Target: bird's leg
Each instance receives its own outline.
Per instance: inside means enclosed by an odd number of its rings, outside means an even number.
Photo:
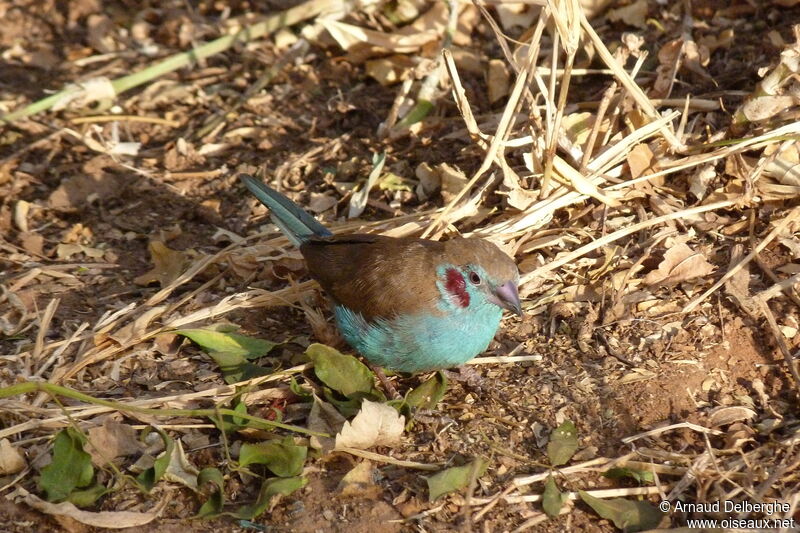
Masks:
[[[378,378],[387,393],[392,400],[401,399],[402,397],[391,382],[386,376],[381,368],[376,365],[373,365],[369,362],[368,365]]]

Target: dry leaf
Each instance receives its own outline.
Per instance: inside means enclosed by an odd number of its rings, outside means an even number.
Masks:
[[[394,408],[384,404],[364,400],[360,411],[353,420],[345,423],[341,430],[336,436],[336,449],[347,448],[366,449],[375,446],[388,446],[399,442],[405,426],[405,417],[400,415]]]
[[[164,313],[167,307],[166,305],[152,307],[132,321],[108,336],[120,344],[125,345],[129,343],[133,340],[142,338],[149,324],[157,317]]]
[[[28,217],[31,205],[29,202],[23,200],[19,200],[15,203],[14,210],[14,214],[13,216],[15,224],[20,231],[24,233],[29,231],[28,222]]]
[[[420,200],[427,200],[434,191],[441,187],[442,183],[441,175],[432,168],[425,162],[419,164],[415,170],[415,175],[419,181],[419,185],[417,186],[415,191]]]
[[[384,86],[388,86],[397,83],[406,79],[415,66],[415,62],[406,55],[396,55],[374,59],[366,61],[365,66],[367,74]]]
[[[509,191],[507,199],[509,205],[523,212],[536,202],[539,198],[538,192],[528,190],[518,187]]]
[[[328,210],[334,206],[339,201],[330,194],[318,193],[311,193],[308,209],[314,213],[318,214]]]
[[[496,12],[501,26],[505,31],[515,27],[525,28],[529,28],[541,11],[537,6],[527,5],[521,2],[515,3],[500,3],[494,6]]]
[[[119,195],[124,182],[121,177],[105,171],[105,167],[117,165],[109,156],[101,155],[87,162],[82,168],[83,172],[75,176],[63,180],[60,186],[51,193],[48,199],[48,206],[57,209],[75,208],[94,199],[103,199]]]
[[[99,512],[82,511],[70,502],[55,504],[44,501],[34,495],[26,493],[23,499],[24,503],[41,512],[51,515],[65,516],[87,525],[100,528],[121,529],[142,526],[154,520],[166,506],[171,498],[163,498],[153,511],[144,513],[124,511],[113,512],[109,511]]]
[[[632,178],[636,178],[646,173],[648,170],[655,169],[656,165],[655,161],[655,157],[651,149],[646,144],[638,144],[629,151],[626,157]]]
[[[106,253],[102,249],[90,247],[78,244],[62,243],[56,247],[56,254],[59,259],[67,260],[74,255],[81,253],[91,258],[101,258]]]
[[[95,427],[88,429],[88,445],[85,449],[91,455],[92,463],[99,467],[104,466],[117,458],[140,453],[143,449],[143,445],[138,439],[137,431],[132,426],[120,423],[107,417],[102,426]]]
[[[347,420],[338,412],[334,406],[322,400],[314,394],[314,401],[308,419],[308,429],[312,431],[334,435],[340,431]],[[321,450],[323,453],[327,453],[334,449],[336,440],[332,437],[322,437],[312,436],[310,439],[310,444],[313,448]]]
[[[489,61],[487,77],[488,93],[489,102],[493,104],[502,98],[509,94],[510,86],[510,76],[506,62],[498,59],[493,59]]]
[[[438,40],[440,34],[435,30],[431,29],[412,34],[406,34],[396,33],[392,34],[371,30],[325,18],[320,18],[319,21],[343,50],[349,50],[357,45],[365,44],[398,53],[409,53],[417,51],[427,43]]]
[[[798,142],[769,146],[764,152],[764,157],[769,156],[763,172],[764,175],[774,179],[784,185],[800,186],[800,156]],[[780,151],[776,155],[774,151]]]
[[[375,492],[378,488],[375,483],[375,469],[371,462],[365,460],[357,465],[345,475],[339,483],[338,488],[343,496],[359,496],[363,497],[368,496],[368,493]]]
[[[12,445],[8,439],[5,438],[0,441],[0,476],[15,474],[22,471],[27,465],[26,461],[24,457],[17,448]]]
[[[752,98],[746,101],[740,109],[746,119],[753,122],[762,121],[784,112],[797,103],[797,101],[792,95],[765,95]]]
[[[451,48],[453,60],[459,72],[467,72],[482,76],[486,73],[486,67],[485,67],[481,56],[471,50],[462,48]]]
[[[184,452],[182,442],[176,439],[172,452],[168,466],[164,474],[164,479],[180,483],[194,490],[197,490],[197,478],[199,474],[199,470],[189,461]]]
[[[161,287],[166,287],[181,275],[185,271],[189,264],[190,258],[187,252],[173,250],[167,247],[162,241],[150,241],[149,248],[152,261],[154,265],[153,269],[133,280],[138,285],[147,285],[153,282],[158,282]]]
[[[606,16],[610,21],[615,22],[620,21],[631,26],[643,29],[647,29],[647,24],[646,20],[648,13],[648,4],[647,0],[639,0],[629,5],[614,9],[609,9]]]
[[[734,423],[725,430],[725,449],[740,449],[745,443],[753,441],[756,434],[756,431],[748,425],[744,423]]]
[[[697,198],[701,200],[705,197],[709,186],[717,174],[713,165],[709,164],[702,166],[688,178],[689,186],[690,186],[689,191]]]
[[[38,233],[22,232],[17,236],[24,250],[35,255],[43,255],[44,237]]]
[[[717,427],[747,420],[751,420],[756,417],[756,412],[749,408],[741,406],[722,406],[712,410],[708,418],[710,427],[715,428]]]
[[[681,243],[668,249],[664,254],[664,258],[657,269],[647,274],[644,281],[648,285],[660,284],[665,285],[673,285],[694,278],[706,276],[714,270],[714,266],[708,262],[702,254],[693,251],[688,245]]]
[[[460,170],[445,163],[443,163],[434,169],[440,177],[441,183],[441,193],[445,202],[449,202],[465,187],[469,180]]]

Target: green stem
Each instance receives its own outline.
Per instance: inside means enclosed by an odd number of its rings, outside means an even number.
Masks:
[[[269,17],[261,22],[245,28],[232,35],[227,35],[189,51],[174,55],[144,70],[113,80],[112,85],[117,95],[168,73],[229,49],[236,43],[243,43],[258,39],[281,29],[314,17],[331,8],[342,5],[341,1],[333,0],[325,2],[317,0],[311,0]],[[65,97],[82,90],[79,86],[71,85],[58,93],[45,98],[16,111],[0,116],[0,123],[9,122],[48,110]]]
[[[330,435],[309,430],[301,427],[268,420],[251,415],[224,408],[206,409],[163,409],[139,407],[114,401],[96,398],[69,388],[48,383],[36,382],[24,382],[0,389],[0,399],[36,392],[44,392],[52,396],[62,396],[88,403],[108,407],[119,411],[157,416],[172,416],[217,418],[221,415],[225,415],[245,419],[252,422],[252,426],[262,429],[273,429],[278,428],[312,436],[330,437]]]

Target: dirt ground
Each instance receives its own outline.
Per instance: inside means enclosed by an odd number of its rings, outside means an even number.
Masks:
[[[411,178],[421,163],[446,163],[472,175],[484,153],[464,132],[464,123],[448,95],[418,133],[379,140],[375,133],[395,100],[396,86],[381,86],[338,48],[313,46],[303,59],[288,65],[260,92],[227,116],[227,122],[211,136],[197,136],[209,118],[237,100],[281,54],[273,39],[267,39],[205,60],[124,94],[119,101],[123,114],[162,118],[163,122],[121,121],[116,135],[142,143],[138,156],[121,162],[88,146],[84,136],[92,127],[101,141],[115,135],[110,122],[81,122],[78,113],[49,111],[0,128],[0,285],[6,294],[0,333],[0,384],[7,386],[31,377],[39,366],[20,356],[35,349],[42,312],[58,299],[42,344],[65,340],[87,322],[92,336],[70,345],[38,379],[50,379],[52,370],[70,368],[93,344],[112,341],[95,327],[109,315],[152,298],[160,289],[157,272],[150,284],[141,278],[154,268],[149,243],[159,241],[193,261],[222,252],[236,236],[247,237],[265,231],[269,219],[234,177],[238,171],[267,171],[303,206],[328,205],[318,217],[333,227],[347,211],[348,195],[338,182],[355,182],[369,174],[373,153],[387,153],[387,170]],[[702,454],[710,446],[736,455],[791,436],[797,415],[797,394],[779,349],[761,317],[749,315],[722,289],[691,314],[680,310],[726,271],[733,245],[749,243],[747,231],[733,237],[711,232],[696,237],[716,270],[708,277],[657,291],[661,312],[653,313],[633,298],[620,314],[609,311],[615,291],[603,276],[603,254],[594,255],[583,270],[549,274],[561,290],[573,283],[592,288],[593,296],[554,303],[548,283],[527,290],[524,317],[506,317],[486,356],[541,356],[528,361],[474,366],[482,379],[479,387],[453,381],[435,412],[418,420],[397,448],[376,451],[406,461],[453,466],[479,456],[490,458],[490,468],[469,497],[485,499],[509,487],[515,477],[547,471],[546,435],[567,418],[576,424],[581,445],[573,462],[637,453],[639,461],[663,464]],[[76,80],[101,75],[117,78],[152,63],[134,36],[137,21],[147,21],[148,41],[162,57],[218,36],[222,19],[287,8],[288,2],[101,2],[94,0],[0,0],[0,105],[5,113]],[[362,459],[336,452],[308,461],[305,488],[279,499],[255,524],[263,531],[513,531],[541,509],[538,503],[500,503],[478,520],[469,517],[465,491],[429,503],[424,472],[391,464],[376,464],[376,481],[359,492],[342,496],[339,481]],[[792,42],[791,22],[800,20],[799,8],[704,2],[693,4],[696,31],[715,26],[723,14],[737,33],[734,45],[715,52],[705,69],[714,81],[699,90],[681,78],[674,94],[717,99],[733,110],[758,81],[758,72],[781,53],[766,35],[772,30]],[[60,383],[99,398],[144,398],[200,391],[224,384],[216,366],[198,348],[161,349],[149,338],[108,359],[80,368]],[[252,289],[277,290],[305,276],[300,257],[263,247],[202,270],[162,303],[176,306],[164,318],[203,309],[231,295]],[[254,531],[253,526],[228,518],[191,521],[204,499],[179,485],[163,483],[147,496],[128,486],[101,498],[91,511],[145,511],[166,498],[169,502],[159,518],[135,531]],[[302,362],[303,347],[320,338],[299,305],[234,309],[223,317],[247,335],[288,343],[266,362],[282,369]],[[757,412],[753,422],[780,418],[783,431],[753,434],[748,446],[734,453],[724,443],[727,435],[706,435],[685,427],[627,444],[621,439],[671,424],[691,423],[708,428],[715,408],[743,405]],[[0,499],[0,530],[90,532],[98,528],[37,512],[15,499]],[[362,220],[389,220],[444,205],[444,199],[388,190],[373,193]],[[613,531],[615,526],[578,501],[569,513],[534,526],[535,531]],[[652,2],[650,16],[674,14],[639,31],[652,57],[680,28],[680,16]],[[503,110],[503,102],[489,103],[483,76],[466,72],[461,75],[474,113],[483,118]],[[561,228],[582,208],[585,231],[599,236],[606,215],[601,204],[587,202],[572,212],[558,211],[548,227]],[[794,204],[791,200],[759,210],[731,208],[720,213],[733,219],[751,217],[754,235],[762,237],[771,229],[771,213]],[[224,461],[216,430],[203,429],[209,444],[185,448],[198,469]],[[29,460],[44,454],[56,428],[43,426],[9,439],[26,447]],[[633,487],[637,484],[584,473],[566,479],[564,490]],[[0,412],[4,428],[19,424],[43,409],[30,395]],[[589,75],[574,81],[570,101],[599,100],[607,79]],[[473,29],[474,50],[489,57],[503,56],[488,24],[480,23]],[[797,264],[791,249],[775,240],[760,254],[770,269]],[[786,297],[770,302],[781,326],[800,323],[797,307]],[[239,478],[226,487],[228,502],[248,502],[258,488]],[[6,497],[18,486],[38,495],[35,470],[20,480],[0,476]],[[629,26],[602,19],[595,26],[605,42],[616,42]],[[749,266],[750,290],[756,293],[774,284],[755,264]],[[721,492],[724,480],[715,479],[688,492],[693,499]],[[651,234],[643,231],[622,246],[638,258]],[[418,384],[425,376],[399,377],[401,393]],[[563,250],[556,245],[536,251],[546,263]],[[29,203],[24,229],[16,219],[20,200]],[[490,195],[488,206],[506,209],[502,195]],[[149,424],[153,418],[114,416],[134,424]],[[177,428],[175,438],[195,436],[197,430]],[[796,333],[785,340],[793,353],[800,339]],[[540,483],[521,489],[526,494],[541,494]],[[658,266],[657,254],[643,263],[650,271]],[[313,301],[330,318],[321,295]],[[478,228],[467,220],[458,230],[465,232]],[[675,515],[663,527],[684,525]],[[160,420],[179,425],[202,420]],[[645,79],[655,65],[645,63]],[[791,493],[790,481],[779,490]]]

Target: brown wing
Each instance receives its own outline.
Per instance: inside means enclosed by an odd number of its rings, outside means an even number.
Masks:
[[[336,302],[362,314],[368,320],[379,317],[389,318],[398,314],[418,312],[422,310],[434,311],[440,294],[436,286],[436,269],[443,259],[444,245],[439,242],[409,238],[395,238],[373,235],[354,234],[312,239],[301,246],[301,251],[306,260],[311,275]]]

